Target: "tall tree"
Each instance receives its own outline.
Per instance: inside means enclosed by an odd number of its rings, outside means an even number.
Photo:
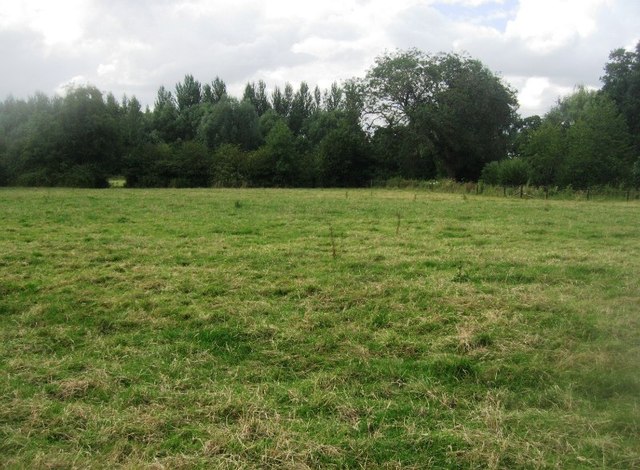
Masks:
[[[369,146],[366,135],[360,126],[355,125],[347,119],[339,117],[335,127],[329,130],[318,145],[318,161],[320,183],[325,186],[337,186],[341,187],[360,186],[367,183],[371,177],[372,163]]]
[[[194,79],[193,75],[186,75],[182,83],[176,84],[176,98],[178,113],[176,125],[178,137],[184,140],[190,140],[195,137],[202,113],[200,106],[202,99],[202,87],[200,82]]]
[[[529,163],[532,171],[531,175],[533,184],[546,185],[553,184],[563,186],[571,185],[578,188],[587,188],[594,185],[613,184],[628,182],[633,162],[631,139],[626,122],[611,99],[607,95],[580,87],[571,95],[560,100],[557,105],[548,112],[539,128],[531,133],[529,141],[523,146],[523,154]]]
[[[316,85],[313,92],[314,102],[313,104],[314,110],[320,110],[322,106],[322,93],[319,87]]]
[[[344,93],[341,87],[334,81],[331,85],[330,89],[325,91],[323,100],[324,102],[324,106],[327,111],[332,111],[340,109],[343,103],[343,99]]]
[[[242,101],[247,101],[253,105],[255,106],[256,100],[256,86],[254,82],[248,82],[245,86],[242,98]]]
[[[275,86],[272,92],[271,100],[273,105],[273,109],[276,114],[284,118],[288,115],[289,108],[288,104],[284,100],[284,96],[282,92],[278,86]]]
[[[517,118],[514,123],[513,127],[511,129],[511,141],[509,155],[517,157],[522,156],[525,147],[528,143],[530,141],[532,133],[539,129],[542,124],[542,118],[538,114],[524,118]]]
[[[590,101],[576,121],[567,131],[568,153],[560,175],[560,185],[571,184],[575,187],[584,188],[595,185],[628,183],[633,163],[631,141],[631,137],[625,120],[613,102],[607,97],[594,92]]]
[[[516,100],[513,91],[503,84],[501,80],[478,61],[454,54],[428,55],[416,49],[388,54],[378,58],[374,67],[368,72],[363,84],[366,90],[365,120],[375,127],[405,126],[415,135],[416,156],[424,152],[419,149],[431,148],[436,162],[447,176],[459,179],[477,179],[483,166],[486,162],[502,158],[507,154],[508,132],[515,118]]]
[[[255,153],[254,159],[259,160],[253,164],[254,177],[258,183],[279,186],[294,186],[298,184],[300,172],[300,166],[299,153],[297,148],[296,139],[294,135],[284,122],[281,121],[276,123],[266,138],[265,144],[259,151]]]
[[[257,112],[248,101],[239,102],[234,98],[225,97],[214,106],[207,108],[200,124],[198,131],[199,138],[206,144],[208,148],[214,150],[224,144],[232,144],[240,146],[243,150],[253,150],[260,144],[260,137]]]
[[[176,100],[179,113],[190,107],[198,105],[202,99],[202,87],[200,82],[194,79],[193,75],[187,74],[181,83],[176,84]]]
[[[154,106],[152,121],[153,135],[156,139],[165,142],[173,142],[178,137],[177,124],[178,111],[175,99],[171,92],[162,85],[158,90]]]
[[[130,149],[139,145],[144,141],[145,127],[145,116],[141,109],[141,104],[135,96],[128,100],[125,95],[122,106],[124,112],[122,122],[124,144],[125,148]]]
[[[8,173],[12,183],[27,186],[52,186],[60,183],[61,166],[65,165],[61,145],[63,138],[62,124],[59,115],[62,105],[63,98],[59,97],[52,99],[48,106],[34,108],[28,103],[11,99],[5,102],[4,116],[9,115],[5,125],[8,139],[6,153]]]
[[[295,94],[292,101],[289,116],[289,127],[294,134],[297,135],[301,133],[305,122],[312,114],[314,107],[314,98],[310,91],[307,83],[303,81],[300,85],[298,90]]]
[[[272,93],[272,103],[274,111],[280,116],[284,118],[288,118],[290,113],[293,99],[293,89],[291,83],[286,83],[284,89],[284,93],[280,88],[276,86]]]
[[[259,117],[272,108],[268,98],[266,88],[266,84],[263,80],[259,80],[257,83],[251,82],[246,84],[243,96],[243,101],[248,101],[254,108]]]
[[[105,178],[99,185],[106,184],[106,177],[117,168],[120,149],[120,139],[118,121],[119,112],[117,102],[110,99],[108,103],[104,102],[100,91],[94,87],[81,87],[69,91],[63,101],[60,117],[64,139],[62,146],[62,151],[67,159],[77,165],[85,165],[90,166],[98,179]]]
[[[119,169],[121,153],[121,130],[119,120],[122,111],[115,98],[109,96],[106,101],[99,90],[91,86],[69,88],[64,98],[55,99],[48,104],[43,100],[38,100],[37,106],[33,108],[22,138],[15,142],[9,166],[15,171],[17,184],[28,185],[56,185],[94,187],[103,187],[107,185],[107,177]]]
[[[222,100],[227,94],[226,84],[223,80],[218,77],[216,77],[211,84],[205,84],[203,87],[203,102],[211,104],[216,104]]]
[[[567,144],[565,136],[565,130],[560,126],[548,120],[544,120],[540,126],[531,133],[528,139],[521,149],[521,153],[529,164],[530,170],[531,181],[533,185],[546,187],[559,184],[559,173],[567,153]]]
[[[636,152],[640,152],[640,40],[633,51],[627,51],[623,49],[616,49],[609,55],[609,61],[605,66],[605,74],[601,79],[603,83],[603,90],[615,103],[625,118],[635,141]]]

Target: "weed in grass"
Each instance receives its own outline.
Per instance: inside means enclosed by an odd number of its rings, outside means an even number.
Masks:
[[[457,267],[457,270],[455,274],[452,279],[453,282],[462,283],[469,282],[471,279],[467,272],[464,269],[463,263],[459,263]]]

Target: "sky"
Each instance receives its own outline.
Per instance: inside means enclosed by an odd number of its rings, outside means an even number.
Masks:
[[[622,47],[630,49],[640,40],[640,0],[313,0],[15,0],[0,0],[0,100],[7,97],[26,98],[39,91],[49,95],[62,92],[71,84],[91,84],[118,97],[135,95],[144,105],[152,106],[161,84],[171,90],[189,73],[203,84],[222,77],[232,95],[241,96],[245,83],[263,79],[269,88],[289,82],[296,87],[302,80],[325,89],[334,81],[363,76],[383,52],[415,47],[429,53],[446,52],[465,53],[483,62],[517,92],[521,115],[544,114],[560,97],[571,93],[577,84],[597,89],[610,51]]]

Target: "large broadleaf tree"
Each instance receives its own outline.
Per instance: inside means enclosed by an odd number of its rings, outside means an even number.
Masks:
[[[399,134],[411,137],[413,158],[417,160],[432,159],[442,175],[461,180],[477,179],[484,165],[488,162],[502,158],[506,155],[509,141],[509,131],[515,120],[517,103],[514,92],[478,60],[456,54],[429,55],[415,48],[386,54],[376,59],[375,65],[369,70],[363,82],[366,97],[364,121],[374,129],[387,128],[404,128]],[[430,167],[424,162],[416,162],[415,167]]]

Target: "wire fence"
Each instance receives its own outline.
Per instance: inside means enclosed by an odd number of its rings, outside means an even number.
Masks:
[[[450,179],[434,180],[416,180],[396,178],[384,181],[372,181],[372,186],[399,189],[410,189],[457,194],[472,194],[499,197],[530,199],[575,200],[606,200],[635,201],[640,200],[640,188],[603,186],[596,186],[584,189],[575,189],[571,187],[540,187],[527,185],[512,187],[487,185],[481,182],[458,182]]]

